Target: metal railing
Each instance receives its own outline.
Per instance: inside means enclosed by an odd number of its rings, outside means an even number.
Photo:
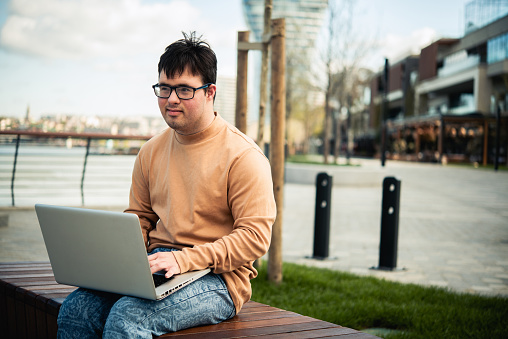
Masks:
[[[65,148],[85,148],[80,180],[81,204],[84,205],[84,190],[85,178],[89,157],[92,153],[91,145],[93,141],[102,143],[95,147],[94,155],[136,155],[142,143],[151,138],[151,136],[129,135],[116,135],[101,133],[87,133],[55,132],[49,133],[33,131],[22,131],[8,130],[6,131],[0,131],[0,146],[14,146],[14,152],[10,182],[11,205],[15,207],[15,190],[16,176],[18,169],[18,162],[21,148],[25,145],[41,147],[48,146],[65,146]],[[123,145],[114,145],[115,141],[123,141]]]

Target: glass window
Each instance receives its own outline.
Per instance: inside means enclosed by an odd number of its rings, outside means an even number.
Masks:
[[[504,0],[474,0],[465,5],[465,34],[468,34],[508,14],[508,2]]]
[[[504,33],[506,34],[501,35],[489,40],[487,43],[487,61],[489,64],[504,60],[508,58],[508,33]]]

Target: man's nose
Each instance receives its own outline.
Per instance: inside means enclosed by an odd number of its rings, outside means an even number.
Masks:
[[[168,98],[168,102],[179,102],[180,100],[176,92],[176,89],[173,89],[171,92],[169,97]]]

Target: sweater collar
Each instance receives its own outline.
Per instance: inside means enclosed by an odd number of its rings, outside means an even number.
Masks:
[[[213,137],[218,134],[224,125],[225,124],[222,118],[218,114],[217,112],[214,112],[215,117],[211,124],[203,130],[197,133],[190,135],[182,135],[173,130],[175,138],[179,143],[184,144],[193,144],[198,143]]]

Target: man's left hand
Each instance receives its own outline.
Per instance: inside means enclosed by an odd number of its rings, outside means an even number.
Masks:
[[[173,253],[171,252],[158,252],[148,256],[151,272],[152,274],[162,270],[166,271],[165,277],[169,278],[176,274],[180,274],[181,272],[180,268],[177,262]]]

